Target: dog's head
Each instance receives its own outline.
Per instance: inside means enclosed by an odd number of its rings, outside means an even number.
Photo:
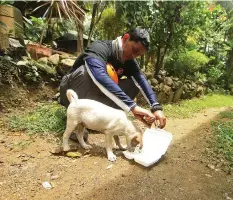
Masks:
[[[137,133],[132,137],[131,142],[131,146],[134,147],[136,147],[139,143],[139,146],[140,150],[143,146],[142,134],[141,133]]]
[[[140,149],[143,147],[143,139],[142,135],[143,137],[142,131],[137,125],[135,122],[132,122],[133,128],[134,129],[130,131],[133,131],[133,133],[130,137],[131,143],[131,145],[132,151],[138,144]]]

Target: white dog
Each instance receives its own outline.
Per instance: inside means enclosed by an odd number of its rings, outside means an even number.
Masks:
[[[78,99],[77,94],[73,90],[69,89],[67,92],[67,97],[70,102],[69,106],[67,110],[67,124],[66,129],[63,136],[63,151],[69,151],[70,149],[68,142],[70,136],[72,131],[77,127],[78,131],[76,134],[79,142],[82,147],[86,149],[92,148],[91,146],[85,143],[84,139],[83,139],[85,127],[94,130],[105,133],[106,139],[106,149],[108,160],[112,161],[116,161],[116,155],[113,154],[112,147],[112,141],[113,135],[117,145],[121,148],[123,148],[119,140],[119,135],[125,135],[126,137],[127,148],[130,149],[132,148],[132,144],[136,142],[140,144],[140,147],[142,147],[142,133],[140,129],[136,126],[131,121],[127,119],[125,112],[105,105],[99,102],[93,100],[85,99]]]

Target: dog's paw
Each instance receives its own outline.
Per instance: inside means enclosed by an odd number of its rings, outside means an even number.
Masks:
[[[114,153],[109,153],[111,154],[108,154],[108,160],[112,162],[116,161],[117,158],[116,155],[112,154]]]
[[[70,146],[63,146],[63,151],[65,151],[65,152],[70,150]]]

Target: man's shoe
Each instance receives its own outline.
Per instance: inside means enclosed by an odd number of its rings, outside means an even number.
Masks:
[[[73,141],[78,143],[79,141],[78,140],[75,132],[72,132],[70,136],[70,139]],[[84,136],[84,141],[87,142],[88,140],[88,135],[89,131],[88,133],[87,129],[85,129]]]

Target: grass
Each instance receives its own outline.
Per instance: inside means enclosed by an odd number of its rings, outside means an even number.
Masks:
[[[23,149],[27,147],[32,143],[35,141],[32,140],[23,140],[21,141],[16,143],[15,142],[13,146],[19,148]]]
[[[227,161],[226,166],[228,174],[229,173],[231,173],[233,168],[233,120],[232,122],[233,116],[233,110],[229,111],[225,111],[220,113],[220,120],[212,122],[213,133],[214,131],[216,138],[216,140],[214,145],[214,150],[215,154],[217,157],[221,157],[223,156]]]
[[[10,120],[9,126],[11,130],[21,131],[25,131],[30,134],[41,133],[52,133],[58,135],[63,133],[65,129],[66,124],[66,113],[65,108],[59,105],[58,103],[54,102],[55,103],[39,104],[36,110],[32,112],[25,113],[19,116],[13,116]],[[195,113],[200,111],[206,108],[215,107],[232,106],[232,96],[220,95],[215,94],[210,96],[205,96],[198,99],[186,100],[182,101],[178,104],[164,105],[164,111],[167,117],[176,118],[186,118],[190,117]]]
[[[193,114],[199,112],[204,109],[209,108],[217,108],[224,107],[233,106],[233,100],[232,96],[228,95],[214,94],[212,95],[202,96],[201,98],[197,98],[189,100],[184,100],[182,101],[178,104],[168,104],[163,106],[164,110],[164,112],[168,118],[187,118],[192,117]]]
[[[29,133],[29,134],[42,133],[52,133],[56,135],[58,135],[64,132],[65,128],[66,118],[66,112],[64,108],[57,103],[53,102],[55,103],[45,104],[39,104],[36,110],[32,112],[29,112],[19,116],[15,116],[11,117],[9,122],[10,128],[11,130],[20,131],[25,131]]]

